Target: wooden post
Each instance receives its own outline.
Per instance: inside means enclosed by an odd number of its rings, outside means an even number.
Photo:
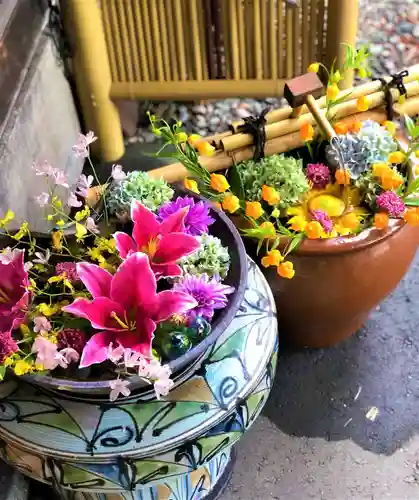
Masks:
[[[346,43],[355,47],[358,27],[359,7],[359,0],[329,0],[328,9],[327,43],[326,58],[325,66],[330,67],[336,57],[337,62],[337,68],[341,65],[344,59],[345,49],[342,43]],[[344,79],[340,84],[340,88],[348,88],[352,86],[353,82],[353,72],[349,71],[344,75]]]
[[[99,157],[105,161],[117,161],[124,153],[124,145],[119,114],[117,108],[110,98],[110,92],[112,81],[107,49],[99,4],[97,1],[89,2],[85,0],[69,0],[65,2],[66,16],[68,22],[67,29],[72,34],[75,44],[74,67],[77,87],[87,128],[92,130],[98,137]]]

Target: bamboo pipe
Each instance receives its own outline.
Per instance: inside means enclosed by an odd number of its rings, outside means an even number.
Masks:
[[[249,160],[253,157],[254,151],[254,147],[248,147],[229,153],[221,151],[216,152],[214,156],[210,157],[200,157],[200,164],[210,172],[214,172],[230,168],[234,163]],[[266,156],[282,153],[305,145],[301,138],[299,132],[294,132],[283,136],[275,138],[266,142],[264,151]],[[176,163],[146,172],[149,176],[156,179],[162,178],[168,182],[173,183],[181,181],[188,176],[187,169],[180,163]],[[386,110],[384,108],[362,113],[344,119],[343,122],[349,124],[355,121],[360,121],[370,119],[380,122],[386,119]],[[418,104],[415,113],[419,113],[419,102]]]
[[[285,120],[271,124],[265,127],[266,137],[268,140],[294,132],[299,130],[303,124],[308,123],[315,124],[315,119],[312,114],[305,114],[297,118]],[[229,152],[252,144],[253,140],[253,136],[249,134],[237,134],[222,138],[221,143],[222,149]],[[337,105],[331,111],[331,118],[342,118],[357,113],[357,98],[353,100]],[[372,109],[380,106],[385,103],[385,94],[383,91],[368,95],[369,108]],[[419,83],[409,83],[406,87],[408,97],[419,95]],[[398,89],[391,89],[394,102],[398,100],[400,96]]]
[[[338,94],[337,99],[340,99],[346,95],[346,100],[354,99],[363,95],[367,96],[373,93],[380,91],[382,85],[380,81],[372,81],[362,85],[342,91]],[[290,117],[294,109],[288,106],[283,108],[277,109],[270,112],[266,115],[267,124],[269,124],[283,120],[284,120]],[[405,84],[419,79],[419,64],[407,68],[410,74],[403,79]],[[243,119],[232,123],[230,127],[236,133],[239,126],[244,124]],[[318,104],[320,108],[326,108],[326,97],[323,97],[318,100]],[[310,112],[305,105],[302,110],[302,114],[306,114]],[[385,77],[387,82],[391,81],[391,77]]]

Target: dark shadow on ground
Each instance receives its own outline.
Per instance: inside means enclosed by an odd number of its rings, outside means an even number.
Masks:
[[[378,310],[373,312],[365,328],[352,338],[333,348],[295,352],[285,348],[279,357],[276,381],[271,396],[264,413],[281,431],[294,436],[319,437],[332,441],[350,439],[366,450],[379,454],[390,455],[403,446],[419,429],[419,253],[408,274],[392,295],[382,303]],[[370,407],[377,407],[380,413],[374,422],[365,417]]]

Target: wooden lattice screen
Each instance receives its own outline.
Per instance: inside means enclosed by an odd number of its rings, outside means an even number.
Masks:
[[[296,2],[288,0],[67,0],[66,4],[71,15],[69,26],[73,30],[76,49],[75,68],[81,65],[88,74],[77,74],[83,107],[93,108],[85,111],[87,122],[99,134],[102,127],[106,134],[108,127],[98,121],[100,115],[98,95],[102,97],[106,88],[107,120],[118,119],[115,110],[109,112],[112,99],[173,99],[194,100],[202,98],[220,98],[236,96],[261,97],[282,95],[284,80],[304,72],[312,60],[329,64],[341,55],[340,42],[355,43],[359,0],[300,0]],[[121,146],[111,151],[110,141],[115,144],[115,126],[111,126],[113,136],[101,141],[101,153],[104,158],[113,159],[121,150]],[[351,85],[350,74],[345,83]]]

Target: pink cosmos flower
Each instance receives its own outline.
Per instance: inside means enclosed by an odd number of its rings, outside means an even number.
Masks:
[[[79,200],[78,199],[75,193],[71,192],[68,199],[68,202],[67,202],[70,207],[74,207],[77,208],[82,206],[82,202]]]
[[[117,345],[139,352],[146,357],[151,357],[151,345],[154,331],[158,322],[166,320],[175,313],[183,313],[196,306],[196,301],[186,293],[167,290],[157,293],[157,287],[156,278],[151,270],[148,258],[145,254],[137,252],[129,256],[119,267],[117,272],[113,275],[96,265],[89,263],[79,263],[76,268],[79,277],[93,297],[92,301],[82,298],[78,298],[71,304],[63,308],[64,311],[89,320],[94,329],[102,330],[93,335],[87,343],[83,351],[80,364],[81,368],[105,361],[108,357],[110,344]]]
[[[80,133],[76,143],[73,147],[73,151],[76,157],[82,158],[86,158],[89,156],[89,152],[88,148],[90,144],[97,140],[97,138],[91,130],[85,135]]]
[[[133,253],[139,251],[148,255],[152,269],[158,279],[162,277],[173,277],[182,275],[181,269],[176,263],[180,258],[194,252],[200,245],[196,238],[185,233],[184,220],[188,211],[187,207],[176,212],[167,217],[163,222],[159,222],[158,217],[135,199],[131,206],[131,217],[134,223],[132,237],[125,233],[119,232],[114,234],[117,248],[122,259],[126,258]]]
[[[114,180],[118,182],[124,180],[126,177],[127,176],[123,170],[121,165],[115,164],[113,165],[112,166],[112,170],[111,175]]]
[[[45,192],[44,192],[39,195],[35,197],[35,199],[38,205],[43,208],[44,207],[48,204],[49,200],[49,194]]]
[[[42,162],[44,163],[33,163],[32,168],[34,169],[37,176],[42,176],[51,177],[55,174],[56,169],[53,168],[51,164],[46,161]]]
[[[53,175],[53,178],[56,185],[61,186],[67,188],[69,188],[69,186],[66,174],[61,170],[56,169]]]
[[[52,328],[51,324],[45,316],[38,316],[33,319],[34,323],[34,332],[37,333],[43,334],[49,332]]]
[[[79,359],[79,355],[73,348],[66,348],[58,351],[57,345],[40,335],[36,337],[32,347],[32,352],[37,354],[36,363],[41,364],[47,370],[53,370],[59,366],[66,369],[71,362],[77,362]]]
[[[76,187],[76,194],[77,194],[83,198],[86,198],[88,195],[88,190],[92,185],[94,179],[92,175],[87,176],[83,174],[81,174],[78,180]]]
[[[10,332],[22,324],[26,316],[28,306],[31,299],[31,294],[28,289],[29,284],[28,273],[25,269],[24,258],[24,250],[14,250],[10,259],[6,264],[0,260],[0,332]]]

